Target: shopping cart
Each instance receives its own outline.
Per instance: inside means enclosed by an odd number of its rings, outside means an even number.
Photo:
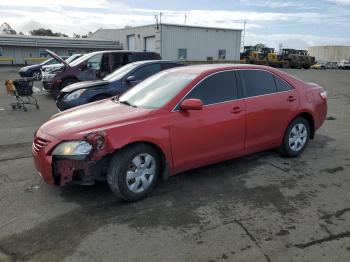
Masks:
[[[8,93],[16,98],[17,102],[11,104],[13,110],[14,109],[23,109],[24,111],[28,111],[25,105],[32,105],[36,106],[37,109],[39,109],[39,104],[38,106],[37,100],[33,95],[33,80],[24,78],[25,79],[9,80],[5,81],[5,85]],[[25,97],[27,101],[24,100]]]

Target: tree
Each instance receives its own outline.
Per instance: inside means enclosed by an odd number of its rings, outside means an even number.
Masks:
[[[255,45],[255,50],[261,51],[261,50],[267,46],[263,45],[265,44],[259,43]]]
[[[18,33],[13,29],[12,28],[9,24],[5,22],[6,23],[3,23],[0,27],[0,33],[9,34],[11,34],[14,35]]]
[[[80,36],[83,38],[89,38],[92,34],[92,33],[90,30],[87,34]]]
[[[31,31],[30,32],[31,35],[36,36],[46,36],[63,37],[67,37],[69,36],[63,33],[58,32],[54,33],[51,29],[38,28],[40,29],[35,29]]]

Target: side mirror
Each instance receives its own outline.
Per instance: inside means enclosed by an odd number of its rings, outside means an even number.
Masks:
[[[128,76],[125,80],[125,82],[129,84],[130,83],[134,81],[136,81],[136,77],[134,76]]]
[[[202,110],[203,106],[203,102],[199,99],[185,99],[180,105],[179,109],[183,111],[196,110]]]

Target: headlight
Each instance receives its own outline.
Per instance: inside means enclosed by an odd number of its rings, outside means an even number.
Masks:
[[[56,147],[52,152],[52,156],[65,157],[71,158],[82,159],[86,157],[90,152],[92,148],[92,147],[88,142],[84,141],[70,141],[68,142],[63,142],[57,146]]]
[[[87,90],[85,89],[80,89],[78,90],[77,90],[71,93],[65,97],[65,100],[70,101],[78,98]]]

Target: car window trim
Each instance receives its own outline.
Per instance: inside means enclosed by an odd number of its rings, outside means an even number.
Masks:
[[[192,90],[199,84],[207,78],[211,76],[212,75],[222,72],[230,71],[234,71],[236,76],[236,81],[238,85],[238,97],[237,99],[221,102],[205,105],[202,106],[204,107],[230,102],[243,100],[257,97],[273,95],[283,93],[290,93],[294,91],[295,87],[285,80],[273,72],[270,71],[265,69],[260,69],[254,68],[248,69],[240,68],[238,69],[229,69],[216,72],[213,73],[209,75],[202,79],[185,94],[175,106],[172,110],[171,112],[175,112],[180,111],[178,107],[181,103]],[[243,86],[241,77],[239,73],[239,71],[243,71],[241,70],[251,70],[264,71],[273,75],[279,78],[293,88],[292,89],[292,90],[283,91],[279,91],[272,93],[254,96],[246,97],[243,96]],[[275,82],[276,89],[277,91],[277,86]]]
[[[242,97],[240,97],[239,86],[235,69],[228,69],[226,70],[218,71],[210,74],[203,78],[190,89],[175,106],[171,112],[174,112],[179,111],[178,107],[181,103],[187,97],[189,93],[201,83],[208,78],[216,74],[222,73],[225,72],[234,72],[235,77],[237,86],[237,99],[230,100],[219,102],[203,105],[203,107],[225,103],[242,99]]]

